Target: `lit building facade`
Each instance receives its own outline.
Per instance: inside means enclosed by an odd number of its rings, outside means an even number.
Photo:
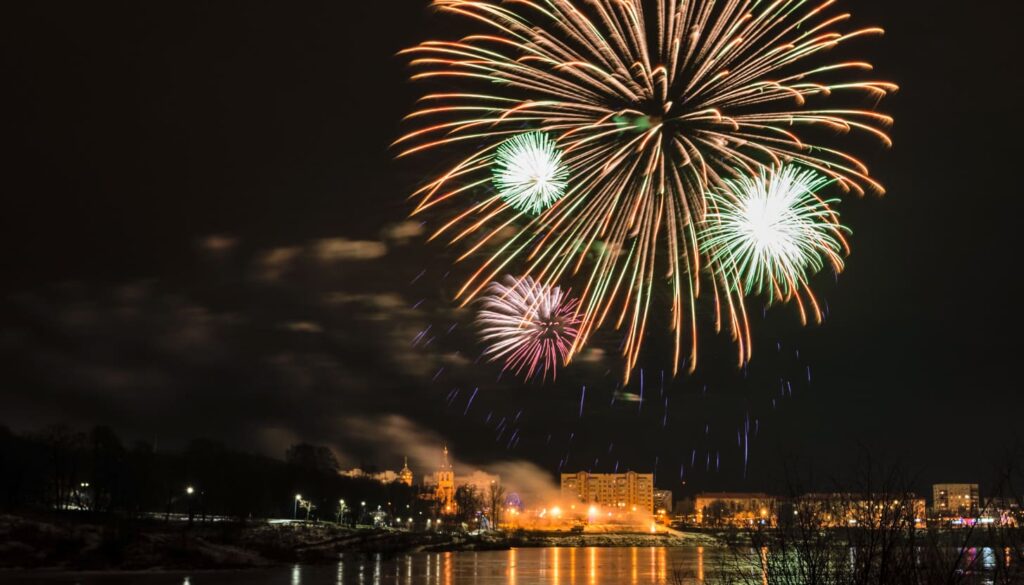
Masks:
[[[746,526],[761,524],[774,526],[777,520],[776,501],[773,497],[763,493],[743,493],[720,492],[716,493],[703,493],[696,495],[694,501],[696,524],[710,526]]]
[[[633,472],[607,474],[591,473],[583,471],[576,473],[561,473],[561,497],[566,502],[577,502],[630,512],[638,512],[648,514],[654,514],[654,474],[644,474]]]
[[[445,446],[443,452],[443,457],[441,465],[435,473],[434,499],[443,514],[452,514],[456,511],[455,502],[455,480],[454,469],[450,462],[447,446]]]
[[[673,495],[671,490],[659,490],[655,489],[653,493],[654,507],[654,513],[659,516],[668,516],[672,514],[673,510]]]
[[[901,525],[905,522],[920,528],[926,527],[926,501],[912,493],[898,494],[874,494],[870,496],[839,493],[812,493],[800,497],[794,502],[793,513],[801,517],[799,521],[823,528],[834,528],[856,526],[882,526]]]
[[[359,479],[375,481],[384,484],[389,484],[400,480],[399,474],[393,471],[388,470],[377,472],[368,472],[358,468],[345,471],[340,471],[338,475],[354,479]]]
[[[398,472],[387,470],[376,472],[368,472],[358,468],[339,472],[340,476],[356,479],[370,480],[385,484],[399,482],[411,487],[413,483],[414,476],[411,470],[408,466],[408,460],[406,456],[403,468]]]
[[[423,491],[420,495],[420,499],[433,501],[439,513],[446,515],[455,514],[458,510],[455,495],[458,489],[465,487],[471,487],[483,498],[494,484],[501,485],[501,477],[481,471],[474,471],[466,475],[456,476],[455,471],[450,459],[447,447],[442,450],[441,464],[434,473],[423,475]],[[410,470],[409,475],[410,484],[412,480]]]
[[[939,518],[960,517],[978,517],[980,505],[979,488],[978,484],[934,484],[933,489],[933,511],[935,516]]]

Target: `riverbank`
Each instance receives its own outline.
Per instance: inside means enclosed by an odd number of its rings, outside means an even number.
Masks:
[[[29,518],[0,515],[0,569],[13,570],[52,569],[74,571],[208,570],[268,567],[284,563],[311,563],[333,562],[343,553],[372,553],[395,554],[410,552],[479,550],[537,547],[591,547],[712,546],[717,541],[708,535],[683,533],[649,534],[519,532],[512,534],[466,535],[372,529],[353,529],[327,524],[272,524],[264,522],[237,523],[221,522],[204,524],[168,523],[152,520],[116,520],[100,524],[72,522],[58,518]]]

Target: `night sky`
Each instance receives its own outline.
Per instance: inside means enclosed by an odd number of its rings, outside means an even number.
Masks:
[[[455,310],[451,295],[469,266],[452,268],[452,251],[424,237],[434,217],[408,221],[408,194],[447,162],[426,157],[395,162],[389,148],[419,92],[397,52],[424,39],[457,35],[450,19],[430,14],[424,0],[360,2],[51,2],[4,8],[2,22],[4,212],[0,218],[0,424],[28,432],[53,423],[111,425],[124,436],[174,448],[195,437],[212,437],[234,447],[280,457],[291,442],[330,444],[345,464],[396,468],[409,450],[419,471],[434,463],[430,450],[446,442],[467,467],[523,459],[550,473],[576,469],[657,471],[659,485],[678,487],[682,463],[689,489],[773,489],[782,479],[783,462],[799,461],[833,475],[850,470],[865,451],[901,462],[920,490],[933,481],[988,481],[994,464],[1021,436],[1019,234],[1022,83],[1014,15],[958,3],[844,0],[858,24],[882,24],[888,35],[857,45],[882,77],[902,86],[882,107],[896,118],[893,149],[853,143],[890,194],[846,199],[840,210],[854,232],[848,266],[837,282],[827,273],[814,281],[830,312],[824,326],[800,328],[793,307],[774,307],[755,319],[755,358],[746,373],[736,369],[730,342],[702,332],[702,363],[696,375],[670,378],[668,332],[656,322],[643,355],[643,402],[638,374],[627,389],[616,388],[622,370],[611,338],[549,384],[516,382],[479,358],[469,311]],[[736,432],[750,425],[750,461],[745,467]]]

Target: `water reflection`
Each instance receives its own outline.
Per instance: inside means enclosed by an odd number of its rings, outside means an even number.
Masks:
[[[725,553],[721,549],[640,547],[626,548],[586,548],[511,549],[506,551],[464,552],[436,552],[390,556],[381,554],[365,555],[346,553],[338,563],[329,567],[293,565],[285,569],[194,575],[167,580],[146,576],[129,582],[144,585],[429,585],[607,585],[627,583],[635,585],[666,585],[670,584],[703,585],[705,573],[706,555],[714,555],[708,566],[715,567]],[[78,581],[83,585],[123,584],[124,580]],[[990,550],[985,558],[998,558]]]
[[[0,581],[14,585],[367,585],[614,585],[624,584],[681,585],[703,585],[706,579],[713,581],[722,568],[742,571],[745,583],[766,582],[770,555],[759,549],[749,551],[749,565],[743,566],[727,550],[717,547],[690,547],[686,548],[556,548],[474,552],[436,552],[393,555],[363,555],[347,553],[335,565],[298,565],[262,570],[186,573],[116,573],[68,576],[53,574],[34,575],[10,579],[10,575],[0,574]],[[996,578],[1018,562],[1013,549],[979,547],[964,551],[962,582],[983,585],[1006,581]]]
[[[329,579],[320,567],[291,566],[288,581],[284,581],[269,576],[245,581],[254,585],[277,585],[289,581],[293,585],[383,585],[387,584],[404,585],[422,584],[430,585],[604,585],[625,583],[663,585],[680,582],[690,585],[700,585],[705,577],[705,551],[704,547],[684,549],[648,548],[589,548],[515,549],[491,552],[437,552],[390,557],[377,554],[372,556],[346,555],[330,570]],[[206,580],[194,585],[208,585]]]
[[[697,577],[698,581],[702,583],[705,581],[704,566],[704,547],[702,546],[697,548],[698,556],[698,564]]]

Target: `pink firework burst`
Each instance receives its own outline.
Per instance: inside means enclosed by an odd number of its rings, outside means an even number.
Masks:
[[[484,353],[491,361],[505,360],[505,370],[514,370],[517,376],[524,371],[527,380],[541,373],[545,380],[549,370],[554,380],[559,363],[564,363],[577,335],[580,320],[577,314],[578,300],[570,298],[561,288],[543,285],[528,277],[518,279],[507,275],[501,282],[491,282],[482,300],[477,320],[481,330],[481,338],[488,346]]]

